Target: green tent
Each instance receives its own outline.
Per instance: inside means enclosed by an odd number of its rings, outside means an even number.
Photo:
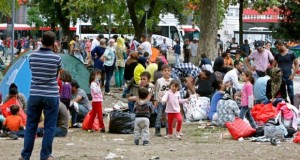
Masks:
[[[81,89],[82,89],[89,95],[90,95],[89,80],[90,73],[88,69],[86,67],[80,60],[75,57],[68,54],[60,54],[62,61],[63,69],[68,71],[71,73],[72,77],[72,79],[76,80],[79,84]]]

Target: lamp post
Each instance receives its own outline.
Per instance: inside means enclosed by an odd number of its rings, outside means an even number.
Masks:
[[[12,0],[12,37],[11,41],[12,39],[11,46],[11,65],[13,63],[14,57],[14,30],[15,16],[15,0]]]
[[[144,9],[146,13],[146,21],[145,25],[146,29],[146,36],[148,39],[147,28],[147,17],[148,19],[147,15],[148,17],[148,12],[150,8],[150,6],[149,5],[145,5],[144,8]]]

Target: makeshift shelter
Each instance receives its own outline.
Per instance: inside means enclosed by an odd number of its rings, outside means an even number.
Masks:
[[[19,92],[23,93],[28,100],[29,95],[31,80],[32,74],[31,76],[31,71],[29,65],[29,57],[31,53],[32,52],[28,52],[24,54],[23,54],[16,59],[12,65],[10,65],[6,71],[2,81],[0,85],[0,92],[2,92],[3,99],[7,94],[8,96],[9,87],[11,83],[15,83],[18,87]],[[71,73],[73,79],[77,80],[81,88],[89,95],[90,95],[90,91],[88,82],[90,73],[89,72],[89,71],[82,62],[75,57],[67,54],[60,54],[60,55],[62,59],[62,64],[63,68]]]

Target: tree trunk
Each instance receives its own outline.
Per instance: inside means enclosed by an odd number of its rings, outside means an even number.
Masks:
[[[241,46],[243,43],[243,16],[244,4],[244,0],[239,0],[239,7],[240,5],[239,10],[239,45]]]
[[[207,55],[210,59],[214,61],[217,56],[217,45],[216,40],[218,28],[217,24],[218,20],[218,15],[217,10],[218,12],[217,5],[217,0],[211,0],[213,1],[207,0],[201,0],[199,11],[200,11],[200,26],[201,32],[196,59],[195,58],[196,65],[198,65],[201,58],[201,54],[207,54]]]

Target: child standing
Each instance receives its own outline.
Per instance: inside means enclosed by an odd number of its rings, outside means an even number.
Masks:
[[[62,82],[61,90],[60,95],[60,100],[67,108],[68,110],[70,106],[72,88],[71,84],[72,78],[71,73],[65,70],[64,70],[60,72],[60,79]]]
[[[6,135],[14,139],[17,139],[18,137],[19,131],[20,133],[20,134],[24,135],[24,132],[22,132],[24,129],[24,125],[22,121],[22,118],[18,115],[19,113],[19,109],[20,109],[18,105],[12,105],[10,108],[11,114],[13,115],[8,116],[3,123],[2,130],[3,128],[3,134],[2,132],[1,137]]]
[[[134,142],[137,146],[139,143],[139,139],[142,138],[143,144],[143,145],[147,145],[149,142],[149,127],[150,123],[149,121],[150,115],[153,110],[153,106],[151,102],[149,101],[151,97],[151,95],[147,88],[141,87],[138,92],[139,98],[135,104],[134,111],[136,115],[135,121],[134,132]]]
[[[101,76],[101,71],[97,69],[96,69],[92,71],[90,75],[89,82],[91,91],[92,99],[92,109],[90,115],[90,119],[88,123],[88,128],[91,129],[92,129],[94,120],[96,116],[96,114],[99,121],[100,129],[101,127],[100,132],[105,133],[105,127],[103,122],[102,107],[103,95],[102,95],[100,82]]]
[[[161,103],[166,103],[166,108],[165,112],[167,113],[168,121],[168,127],[169,125],[168,131],[168,135],[165,136],[165,138],[172,138],[173,136],[173,125],[175,118],[177,121],[176,134],[176,138],[181,139],[180,130],[181,132],[182,121],[182,117],[180,111],[180,103],[184,103],[188,101],[188,99],[181,99],[180,96],[179,88],[180,86],[180,82],[176,80],[172,80],[170,84],[170,90],[165,93],[161,101],[163,102]]]
[[[254,79],[252,76],[252,72],[248,70],[242,72],[242,79],[245,83],[242,90],[241,102],[241,106],[239,118],[244,119],[245,115],[247,119],[250,123],[250,124],[253,128],[257,128],[256,124],[250,112],[250,108],[254,107],[253,106],[254,101],[253,98],[253,87]]]
[[[162,73],[163,77],[158,79],[155,85],[155,99],[158,103],[157,104],[157,115],[155,125],[155,136],[161,136],[161,131],[160,133],[161,127],[161,123],[162,115],[166,115],[164,114],[166,106],[166,105],[161,102],[162,98],[164,95],[169,89],[170,82],[172,81],[171,74],[171,66],[165,64],[165,65],[162,66]],[[166,128],[168,134],[168,124],[166,127]]]

